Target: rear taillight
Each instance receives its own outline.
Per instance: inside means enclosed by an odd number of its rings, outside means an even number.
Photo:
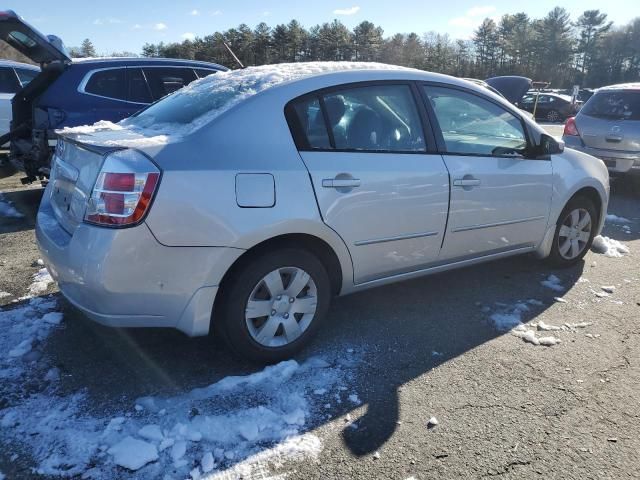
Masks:
[[[564,127],[563,135],[570,136],[579,136],[579,134],[575,121],[575,117],[571,117],[567,119],[567,120]]]
[[[134,150],[121,150],[108,155],[105,160],[96,181],[90,197],[85,216],[85,222],[105,226],[130,226],[139,223],[144,217],[149,209],[160,179],[160,170],[143,154]]]

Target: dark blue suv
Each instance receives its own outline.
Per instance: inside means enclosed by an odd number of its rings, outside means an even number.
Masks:
[[[131,115],[153,102],[201,77],[227,69],[221,65],[197,61],[151,58],[127,58],[71,59],[59,38],[43,35],[25,22],[12,11],[0,12],[0,38],[41,66],[41,73],[18,93],[13,98],[11,131],[5,136],[0,137],[0,145],[10,139],[10,160],[24,168],[27,175],[24,181],[29,182],[48,175],[50,153],[55,145],[55,129],[95,123],[100,120],[116,122]]]

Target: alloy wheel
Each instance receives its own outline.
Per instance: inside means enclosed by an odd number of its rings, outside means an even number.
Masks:
[[[280,347],[290,344],[300,337],[313,321],[317,307],[317,287],[312,277],[302,269],[297,267],[282,267],[271,272],[264,276],[253,289],[247,301],[245,312],[245,319],[247,328],[253,340],[263,346],[270,347]]]
[[[591,216],[587,210],[582,208],[577,208],[569,212],[564,219],[560,227],[558,237],[558,246],[560,255],[567,260],[571,260],[578,257],[585,249],[591,237],[592,225],[592,221]]]

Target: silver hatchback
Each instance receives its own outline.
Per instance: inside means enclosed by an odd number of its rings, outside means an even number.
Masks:
[[[574,264],[584,256],[603,223],[609,194],[607,170],[599,159],[564,148],[514,106],[481,86],[447,76],[380,64],[323,62],[263,66],[220,73],[195,82],[119,124],[104,123],[60,131],[51,176],[38,213],[36,234],[43,258],[66,298],[93,319],[109,326],[172,327],[194,336],[217,332],[241,355],[269,363],[289,356],[304,346],[321,326],[332,296],[518,254],[533,253],[563,267]]]
[[[609,86],[599,89],[587,102],[575,117],[566,121],[563,138],[567,146],[584,152],[602,159],[612,174],[640,174],[640,83],[632,83]]]

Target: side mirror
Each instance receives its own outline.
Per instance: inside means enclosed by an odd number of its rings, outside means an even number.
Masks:
[[[540,138],[540,143],[539,150],[542,155],[548,155],[559,154],[563,152],[565,147],[565,142],[561,140],[557,140],[553,137],[547,134],[542,134]]]

